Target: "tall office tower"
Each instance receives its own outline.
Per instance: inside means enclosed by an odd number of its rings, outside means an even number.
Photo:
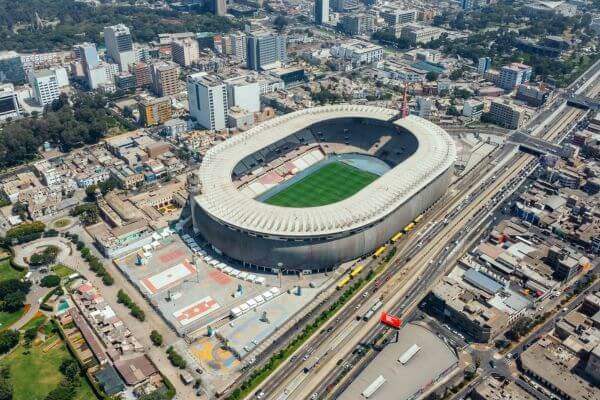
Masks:
[[[194,39],[190,38],[186,38],[181,40],[175,41],[171,44],[172,52],[172,58],[175,62],[184,67],[188,67],[195,63],[199,61],[200,58],[198,41]]]
[[[223,37],[221,42],[223,54],[230,56],[233,61],[245,61],[247,56],[246,35],[242,34],[231,34]]]
[[[108,56],[117,64],[122,72],[127,72],[129,65],[136,63],[136,52],[135,52],[131,35],[129,28],[122,24],[104,27],[104,38]]]
[[[21,58],[17,52],[13,51],[7,51],[5,52],[0,52],[0,83],[7,82],[17,84],[22,84],[26,83],[26,78],[24,69],[23,64]]]
[[[329,0],[315,0],[315,11],[314,9],[315,23],[321,25],[329,21]]]
[[[31,73],[31,84],[33,91],[34,98],[39,105],[44,106],[51,103],[60,97],[60,93],[57,76],[53,70],[41,70]]]
[[[281,66],[287,62],[286,45],[286,37],[265,31],[253,32],[247,37],[247,68],[255,70],[266,70]]]
[[[16,92],[14,91],[14,87],[10,82],[5,84],[0,84],[0,122],[10,118],[14,120],[20,118],[21,113]]]
[[[74,51],[76,59],[80,61],[83,67],[84,71],[86,71],[91,68],[95,68],[100,62],[100,59],[96,47],[95,43],[83,43],[74,46]]]
[[[205,72],[189,75],[187,81],[187,90],[190,115],[197,123],[207,129],[214,130],[221,130],[227,128],[228,112],[228,105],[227,88],[224,82],[215,76],[209,75]]]
[[[489,57],[480,57],[478,60],[478,73],[483,74],[488,71],[491,67],[491,58]]]
[[[210,10],[214,15],[221,16],[225,16],[227,12],[226,0],[211,0],[210,5]]]
[[[175,63],[167,61],[161,61],[151,65],[151,73],[153,84],[153,90],[159,97],[174,95],[180,92],[181,88],[179,78],[179,66]]]
[[[330,4],[332,10],[333,10],[337,12],[347,12],[358,8],[359,4],[358,0],[332,0]]]

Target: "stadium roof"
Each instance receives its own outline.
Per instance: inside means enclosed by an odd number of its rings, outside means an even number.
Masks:
[[[208,214],[226,224],[257,233],[300,237],[333,234],[362,227],[375,222],[401,205],[453,165],[456,155],[454,142],[444,130],[427,120],[413,116],[392,122],[410,132],[418,139],[418,148],[413,155],[354,195],[339,202],[319,207],[303,208],[292,208],[269,205],[258,201],[236,189],[232,181],[232,171],[239,161],[266,146],[314,124],[328,119],[360,117],[383,121],[388,121],[397,115],[399,111],[379,107],[343,104],[301,110],[272,119],[213,147],[206,154],[197,173],[202,190],[194,199]]]

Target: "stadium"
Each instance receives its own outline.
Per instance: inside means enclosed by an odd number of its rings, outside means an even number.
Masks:
[[[346,104],[320,107],[298,111],[272,119],[213,147],[206,153],[201,166],[190,178],[193,226],[218,252],[241,262],[246,266],[275,272],[279,269],[290,271],[320,272],[333,269],[341,263],[369,254],[429,207],[444,194],[449,185],[456,153],[453,141],[443,129],[424,119],[414,116],[402,118],[398,111],[379,107]]]

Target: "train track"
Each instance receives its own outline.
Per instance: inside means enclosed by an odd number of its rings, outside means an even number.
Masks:
[[[566,135],[560,135],[567,132],[573,122],[581,118],[585,113],[584,111],[567,106],[567,114],[561,117],[558,123],[542,135],[542,138],[549,141],[562,141]],[[354,360],[350,360],[349,364],[341,359],[337,367],[333,366],[317,390],[310,398],[319,398],[328,395],[328,391],[334,388],[337,380],[339,382],[339,376],[344,374],[340,369],[346,368],[345,365],[352,365]],[[503,178],[501,182],[495,182],[495,187],[503,186],[503,182],[512,181],[516,175],[531,161],[530,157],[520,155],[511,169],[511,172]],[[362,343],[371,343],[374,339],[383,335],[387,328],[379,326],[370,333]],[[420,259],[435,258],[435,254],[440,251],[442,244],[438,244],[422,256],[420,254]],[[405,301],[399,304],[395,304],[391,311],[397,313],[403,310],[406,306]],[[483,197],[479,202],[488,201],[493,190],[489,194]],[[598,92],[598,87],[593,87],[592,92],[595,96]],[[432,273],[425,270],[422,275]],[[445,233],[445,237],[451,233]],[[467,213],[462,220],[467,217]],[[326,366],[322,364],[322,369]],[[473,211],[477,208],[471,208]],[[371,356],[374,357],[374,352]],[[282,398],[281,395],[278,400]]]

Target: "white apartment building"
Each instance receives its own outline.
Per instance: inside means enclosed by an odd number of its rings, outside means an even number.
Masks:
[[[41,71],[36,71],[31,74],[31,85],[34,98],[39,105],[44,106],[51,103],[60,97],[60,91],[57,77],[54,71],[50,70],[39,70]]]
[[[122,24],[104,27],[104,36],[107,54],[119,67],[122,72],[127,72],[129,68],[129,65],[136,63],[136,52],[135,52],[131,35],[129,28]]]
[[[384,55],[383,48],[380,46],[372,43],[356,40],[346,43],[331,48],[331,55],[336,58],[339,58],[351,61],[357,65],[362,65],[369,64],[383,60]]]
[[[256,112],[260,111],[260,86],[255,78],[248,76],[244,76],[227,79],[225,82],[227,86],[229,108],[235,106],[250,112]]]
[[[189,112],[193,120],[206,129],[215,130],[221,130],[227,128],[228,114],[228,105],[227,86],[222,80],[205,72],[200,72],[188,76],[187,81],[187,88],[189,108]]]
[[[173,42],[171,46],[172,48],[172,60],[183,67],[188,67],[195,63],[199,61],[200,57],[198,41],[195,39],[189,38],[185,38],[185,39]]]

